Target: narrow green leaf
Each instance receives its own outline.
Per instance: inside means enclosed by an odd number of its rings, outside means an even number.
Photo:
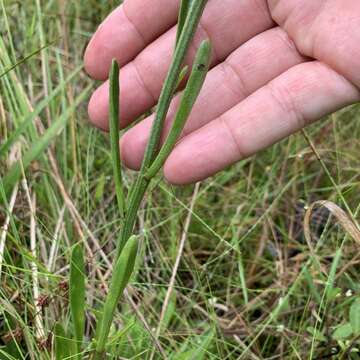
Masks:
[[[180,8],[179,12],[178,21],[177,33],[176,40],[176,46],[178,43],[183,30],[189,11],[189,10],[191,3],[192,0],[181,0]]]
[[[332,338],[335,340],[344,340],[350,337],[353,333],[352,325],[349,323],[348,323],[338,326],[332,335]]]
[[[138,247],[138,239],[136,236],[132,236],[125,245],[114,267],[112,278],[108,294],[102,312],[101,321],[98,323],[96,349],[97,357],[100,358],[104,352],[114,313],[120,298],[122,295],[124,290],[127,285],[134,268]]]
[[[47,129],[42,137],[37,140],[26,153],[21,160],[13,164],[13,165],[9,170],[3,181],[5,192],[7,195],[14,185],[19,179],[21,175],[21,167],[23,166],[25,171],[32,161],[36,160],[46,149],[50,143],[59,133],[64,127],[70,117],[75,110],[86,98],[92,86],[88,86],[75,100],[73,104],[68,108],[66,112],[53,123],[50,128]]]
[[[69,340],[66,336],[66,335],[65,331],[63,327],[60,323],[56,323],[54,328],[55,342],[55,354],[56,360],[62,360],[67,358],[70,356],[69,347]]]
[[[72,249],[70,270],[70,281],[69,288],[70,304],[72,319],[74,327],[75,335],[75,339],[77,346],[77,353],[80,354],[82,345],[85,328],[85,266],[84,255],[82,247],[80,244],[76,244]],[[79,360],[81,355],[78,355]]]
[[[158,149],[158,146],[162,130],[167,113],[182,69],[182,65],[192,40],[196,31],[205,6],[208,0],[199,0],[197,1],[192,1],[182,32],[179,39],[178,45],[175,50],[172,62],[169,69],[162,91],[160,95],[156,113],[156,116],[152,126],[148,143],[144,156],[142,167],[142,169],[146,169],[153,160]]]
[[[18,61],[14,64],[5,69],[3,73],[0,74],[0,79],[14,69],[24,63],[31,58],[40,53],[45,49],[49,48],[50,47],[56,43],[60,38],[58,38],[39,48],[34,51]]]
[[[112,62],[111,70],[109,78],[110,85],[109,108],[109,124],[111,145],[111,149],[113,169],[114,174],[116,195],[119,209],[121,217],[123,218],[125,213],[125,199],[122,184],[122,178],[121,163],[119,143],[119,134],[120,128],[119,123],[120,119],[119,102],[120,89],[119,78],[119,66],[115,58]]]
[[[211,55],[211,45],[209,41],[205,39],[201,44],[197,52],[191,74],[180,102],[180,104],[170,131],[162,148],[151,166],[145,174],[146,179],[150,179],[155,176],[160,169],[175,146],[177,141],[183,130],[187,120],[198,97],[205,80],[210,65]]]
[[[356,336],[360,335],[360,299],[356,299],[352,304],[350,310],[350,321],[352,328],[353,332]]]

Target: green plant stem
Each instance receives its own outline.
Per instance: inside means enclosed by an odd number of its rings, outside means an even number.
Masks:
[[[147,169],[153,160],[157,150],[164,122],[179,78],[184,60],[199,23],[202,13],[207,2],[207,0],[200,0],[198,1],[194,1],[191,7],[177,46],[173,58],[168,74],[164,83],[163,89],[159,98],[159,102],[157,107],[156,116],[152,127],[148,144],[146,149],[142,166],[142,169]]]
[[[116,194],[118,206],[120,212],[121,218],[124,218],[126,206],[125,203],[125,199],[122,184],[122,177],[121,162],[119,146],[119,139],[120,125],[119,127],[120,111],[119,98],[120,92],[119,71],[119,66],[115,58],[112,63],[109,79],[110,84],[109,105],[109,120],[110,136],[112,161],[115,185]]]
[[[174,93],[176,89],[184,60],[199,23],[202,13],[208,0],[199,0],[192,3],[177,45],[175,51],[171,65],[160,96],[155,119],[152,127],[148,144],[145,153],[140,173],[136,181],[129,191],[127,202],[129,204],[120,236],[117,252],[118,256],[131,235],[135,224],[137,213],[144,195],[149,184],[149,179],[145,178],[144,174],[151,165],[158,149],[161,134],[166,116]]]
[[[160,96],[155,118],[139,175],[128,194],[125,216],[119,239],[115,261],[114,270],[108,295],[105,302],[102,315],[97,328],[95,359],[100,359],[104,357],[105,349],[110,327],[117,304],[128,282],[134,267],[137,249],[137,237],[131,237],[140,205],[151,179],[144,175],[152,164],[156,156],[165,119],[173,96],[177,89],[181,77],[186,72],[181,70],[184,60],[198,25],[207,0],[191,1],[191,7],[187,11],[186,19],[177,44],[171,65]],[[181,115],[176,123],[178,133],[189,114],[202,85],[208,68],[210,48],[209,42],[204,42],[201,46],[199,53],[203,54],[200,59],[207,60],[199,62],[199,55],[195,61],[197,70],[192,72],[191,82],[185,93],[184,98],[188,100],[187,106],[183,105],[183,109],[179,111]],[[119,110],[119,67],[113,62],[111,75],[110,104],[110,126],[113,161],[115,176],[119,176],[120,156],[118,148],[119,124],[118,126]],[[121,188],[121,177],[115,181]],[[189,92],[189,86],[194,88]]]
[[[209,41],[205,40],[201,44],[198,50],[193,66],[191,74],[184,92],[181,99],[180,104],[170,131],[165,142],[155,160],[145,174],[146,179],[152,179],[160,170],[170,153],[173,149],[184,128],[186,122],[199,95],[209,69],[211,57],[211,46]]]
[[[191,3],[192,0],[181,0],[180,8],[179,12],[177,29],[176,44],[177,45],[179,41],[181,35],[185,24]]]

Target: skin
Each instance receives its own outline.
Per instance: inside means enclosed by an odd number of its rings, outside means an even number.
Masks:
[[[187,60],[190,65],[198,45],[202,39],[209,37],[213,43],[212,66],[202,91],[185,128],[181,139],[165,163],[164,176],[173,184],[188,184],[204,179],[234,163],[251,155],[269,146],[328,114],[360,100],[360,1],[354,0],[209,0]],[[125,127],[134,119],[156,104],[170,61],[176,34],[176,24],[179,0],[127,0],[106,19],[95,33],[85,53],[85,67],[91,77],[105,81],[94,93],[89,103],[90,122],[107,131],[108,105],[108,74],[112,58],[117,58],[121,66],[121,126]],[[129,168],[139,169],[153,118],[150,116],[126,132],[121,141],[121,150],[123,161]],[[169,130],[178,101],[175,97],[169,113],[163,135]]]

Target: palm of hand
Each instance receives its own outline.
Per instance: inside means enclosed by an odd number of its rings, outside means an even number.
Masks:
[[[197,44],[205,37],[210,37],[214,47],[212,68],[186,127],[182,138],[165,164],[164,173],[168,180],[177,184],[189,183],[208,177],[227,166],[264,148],[285,137],[325,115],[360,99],[360,4],[358,0],[209,0],[198,32],[194,40]],[[95,78],[105,80],[108,74],[111,59],[116,57],[122,66],[121,75],[121,114],[123,127],[155,104],[169,65],[176,31],[175,26],[179,0],[127,0],[106,19],[93,38],[85,54],[85,65],[89,74]],[[153,118],[150,116],[127,132],[121,141],[122,156],[126,165],[136,170],[140,165]],[[106,81],[94,94],[89,105],[89,114],[93,123],[102,128],[107,128],[108,98],[108,84]],[[166,121],[168,130],[177,102],[175,98]],[[194,54],[195,46],[188,56],[189,63]]]

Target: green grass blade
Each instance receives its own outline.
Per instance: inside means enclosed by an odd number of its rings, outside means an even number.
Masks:
[[[55,356],[56,360],[62,360],[67,358],[70,356],[68,340],[64,329],[62,325],[58,323],[56,323],[54,328],[55,342]]]
[[[134,268],[138,247],[138,239],[136,236],[132,236],[125,245],[115,265],[109,290],[103,309],[101,320],[98,324],[96,348],[97,357],[101,358],[105,348],[110,328],[116,307],[123,292],[129,280]]]
[[[3,15],[2,17],[4,22],[5,28],[5,29],[1,31],[5,31],[1,36],[3,37],[5,32],[7,36],[9,41],[10,53],[11,56],[14,60],[16,57],[15,53],[16,54],[13,37],[11,29],[10,30],[9,19],[5,8],[5,4],[4,0],[1,0],[0,2]]]
[[[7,68],[0,74],[0,79],[13,70],[17,67],[24,63],[31,58],[40,53],[45,49],[55,44],[59,39],[56,39],[45,45],[40,47],[40,48],[27,55],[26,56]]]
[[[75,338],[77,346],[77,353],[80,354],[84,334],[85,326],[85,266],[84,255],[83,250],[80,244],[76,244],[72,249],[70,271],[70,282],[69,286],[70,306],[73,324],[74,326]],[[78,360],[82,357],[78,355]]]
[[[180,102],[179,108],[176,114],[172,127],[168,136],[158,155],[145,175],[146,178],[150,179],[155,176],[160,169],[175,146],[177,141],[183,130],[187,120],[198,97],[205,80],[210,65],[211,55],[211,46],[208,40],[202,42],[199,48],[195,59],[190,77]]]
[[[4,144],[0,146],[0,158],[2,157],[9,151],[11,147],[33,122],[35,118],[39,115],[50,102],[65,89],[66,85],[73,80],[75,76],[79,74],[79,73],[83,68],[83,66],[80,66],[76,69],[61,83],[50,93],[48,97],[44,98],[36,107],[33,112],[30,113],[16,129],[14,132],[12,132],[8,140]]]
[[[109,110],[109,123],[110,133],[111,149],[112,161],[115,183],[116,194],[119,210],[122,218],[124,217],[125,211],[125,200],[124,193],[122,185],[122,178],[121,163],[119,143],[119,130],[120,132],[119,123],[120,116],[119,107],[119,97],[120,93],[119,76],[119,66],[116,60],[113,60],[109,79],[110,83]]]
[[[74,102],[67,110],[64,114],[55,121],[50,128],[48,128],[42,137],[38,139],[38,141],[33,144],[23,157],[21,161],[16,162],[9,170],[3,181],[4,188],[7,195],[11,189],[14,185],[19,179],[21,175],[21,167],[23,166],[25,171],[32,161],[36,160],[48,146],[53,139],[57,137],[59,133],[64,127],[71,115],[75,110],[86,98],[92,86],[88,86],[78,97]]]

